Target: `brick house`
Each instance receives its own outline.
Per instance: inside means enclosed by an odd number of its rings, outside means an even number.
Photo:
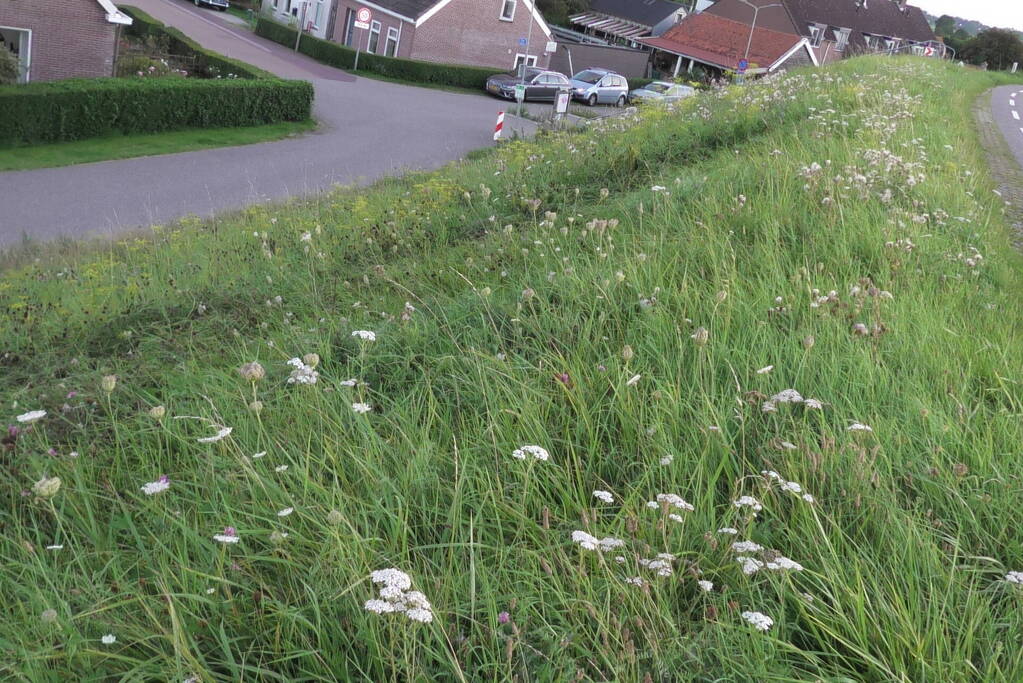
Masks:
[[[16,54],[21,66],[21,82],[48,81],[79,77],[107,77],[113,75],[120,26],[132,24],[132,19],[118,10],[111,0],[5,0],[0,3],[0,47]]]
[[[685,6],[669,0],[590,0],[588,9],[569,18],[571,23],[587,35],[595,36],[609,43],[631,47],[642,47],[636,40],[641,37],[658,37],[680,22],[688,13]],[[700,12],[712,5],[712,0],[696,0],[693,6],[693,12]]]
[[[737,71],[744,59],[747,63],[747,74],[756,75],[773,72],[784,66],[791,67],[819,63],[811,49],[807,38],[797,34],[791,26],[781,27],[758,21],[756,26],[708,11],[690,15],[659,37],[641,38],[639,42],[654,49],[654,60],[672,68],[672,76],[678,77],[683,68],[691,72],[697,64],[714,71]],[[718,4],[741,4],[742,0],[719,0]]]
[[[263,11],[279,19],[298,23],[304,19],[304,29],[311,34],[375,54],[435,62],[488,67],[510,71],[523,61],[545,68],[556,48],[550,29],[531,0],[263,0]],[[369,30],[355,27],[357,12],[364,7],[372,13]]]
[[[759,10],[745,3],[728,0],[715,4],[706,12],[749,24],[756,18],[757,25],[806,37],[817,61],[822,64],[849,56],[867,53],[903,53],[922,54],[934,52],[939,56],[944,56],[944,46],[935,36],[922,10],[902,0],[779,0],[751,0],[751,4],[758,6]]]

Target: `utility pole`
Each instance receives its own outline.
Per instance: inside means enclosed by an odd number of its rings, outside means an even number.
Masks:
[[[525,73],[528,66],[528,61],[530,54],[531,36],[534,19],[531,7],[527,7],[529,10],[529,25],[527,33],[526,49],[520,73],[520,84],[524,89],[525,85]],[[518,114],[521,118],[525,96],[523,91],[523,101],[519,101],[519,107]],[[525,0],[524,7],[530,0]]]
[[[305,21],[308,4],[308,0],[301,0],[302,4],[302,9],[300,22],[299,22],[294,51],[298,52],[302,33]]]

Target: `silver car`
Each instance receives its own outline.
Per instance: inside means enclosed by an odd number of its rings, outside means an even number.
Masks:
[[[629,90],[627,80],[622,76],[609,70],[598,68],[589,68],[576,74],[571,80],[573,98],[584,102],[591,106],[598,104],[613,104],[617,106],[624,106],[628,99]]]
[[[642,87],[632,90],[629,95],[630,102],[674,102],[696,94],[696,90],[690,86],[663,81],[654,81]]]

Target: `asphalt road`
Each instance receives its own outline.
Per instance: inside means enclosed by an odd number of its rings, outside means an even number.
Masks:
[[[312,80],[316,93],[314,114],[321,124],[317,132],[297,138],[262,144],[38,170],[0,173],[0,248],[28,239],[42,241],[64,236],[79,237],[116,233],[147,226],[162,224],[192,213],[203,217],[257,203],[317,192],[335,185],[359,185],[409,170],[436,168],[476,148],[491,145],[497,113],[508,105],[485,95],[476,96],[401,85],[355,77],[258,38],[211,10],[199,10],[185,0],[135,0],[131,3],[167,24],[177,27],[204,46],[285,77]],[[515,129],[527,135],[535,129],[533,123],[511,117],[505,124],[506,135]]]
[[[1023,86],[1003,86],[994,90],[991,101],[993,118],[1000,129],[1011,151],[1015,157],[1021,168],[1023,168]]]

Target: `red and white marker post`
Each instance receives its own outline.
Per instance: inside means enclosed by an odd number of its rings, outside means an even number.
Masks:
[[[504,111],[499,111],[493,138],[495,142],[496,141],[500,140],[503,128],[505,113]]]

